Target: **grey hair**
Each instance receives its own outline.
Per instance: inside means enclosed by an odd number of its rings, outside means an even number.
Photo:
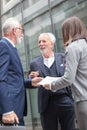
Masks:
[[[56,41],[56,36],[55,38],[54,34],[47,32],[49,33],[42,33],[38,36],[40,37],[41,36],[48,35],[52,43],[55,43]]]
[[[14,28],[18,27],[20,24],[18,20],[12,17],[10,18],[8,18],[4,23],[2,26],[2,33],[5,34],[9,34],[12,30]]]

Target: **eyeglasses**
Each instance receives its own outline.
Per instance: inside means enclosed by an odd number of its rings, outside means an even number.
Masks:
[[[18,29],[22,31],[23,33],[24,31],[24,29],[19,27],[16,27],[16,29]]]

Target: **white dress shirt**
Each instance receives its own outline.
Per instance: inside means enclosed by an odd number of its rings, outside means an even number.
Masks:
[[[54,62],[55,58],[54,57],[54,53],[51,57],[47,58],[43,57],[43,59],[44,65],[46,65],[49,69],[51,67]]]

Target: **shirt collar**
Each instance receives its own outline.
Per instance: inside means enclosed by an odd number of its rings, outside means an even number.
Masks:
[[[9,39],[6,37],[2,37],[9,41],[12,45],[14,47],[15,47],[14,43]]]
[[[43,59],[44,65],[46,65],[49,69],[51,67],[54,62],[55,59],[54,54],[54,52],[51,57],[47,58],[43,57]]]

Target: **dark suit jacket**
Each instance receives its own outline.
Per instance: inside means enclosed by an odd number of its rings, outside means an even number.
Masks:
[[[39,87],[38,94],[38,108],[40,113],[44,112],[47,107],[49,101],[50,93],[52,93],[52,92],[47,90],[42,87]],[[31,71],[37,71],[38,69],[40,76],[44,77],[48,76],[47,75],[46,71],[44,67],[43,60],[42,56],[39,57],[35,59],[30,63],[30,67]],[[55,56],[56,68],[57,72],[57,76],[61,76],[60,77],[64,74],[64,68],[65,70],[64,63],[64,54],[60,53],[61,54],[56,53],[54,54]],[[55,94],[57,93],[57,95],[66,94],[70,96],[71,96],[71,92],[70,88],[66,87],[67,88],[64,88],[60,90],[58,90]]]
[[[24,111],[25,99],[25,89],[24,85],[28,85],[28,87],[31,86],[31,80],[24,81],[23,71],[21,63],[19,58],[18,53],[16,49],[7,39],[3,38],[0,41],[0,113],[2,114],[10,111],[14,111],[17,115],[20,118],[18,119],[23,118]]]

